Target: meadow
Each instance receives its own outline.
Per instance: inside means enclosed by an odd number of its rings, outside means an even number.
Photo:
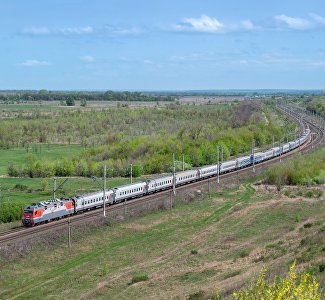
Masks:
[[[288,198],[284,192],[264,189],[263,185],[252,185],[251,180],[238,187],[215,191],[210,195],[187,204],[177,202],[171,211],[158,211],[119,223],[109,222],[107,227],[85,229],[81,231],[73,229],[72,249],[68,249],[66,237],[62,236],[56,244],[48,245],[40,243],[28,256],[12,260],[0,260],[0,297],[23,299],[73,298],[88,299],[184,299],[206,299],[218,293],[226,297],[254,282],[263,267],[268,267],[267,279],[286,273],[295,259],[298,270],[311,272],[324,286],[324,220],[323,216],[324,196],[316,198]],[[39,261],[43,261],[42,265],[30,271],[30,266],[38,266]]]

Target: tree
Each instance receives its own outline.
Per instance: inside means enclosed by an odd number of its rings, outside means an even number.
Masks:
[[[81,106],[85,107],[87,105],[87,101],[85,99],[81,99],[80,103],[80,107]]]
[[[68,97],[66,100],[66,105],[69,106],[75,106],[75,102],[73,98],[72,97]]]

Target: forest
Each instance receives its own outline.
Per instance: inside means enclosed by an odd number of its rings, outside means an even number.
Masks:
[[[239,102],[231,105],[170,105],[166,107],[142,108],[132,108],[125,107],[111,108],[100,111],[59,110],[55,115],[37,112],[15,118],[13,123],[12,118],[2,119],[0,123],[0,148],[7,149],[14,147],[23,147],[28,155],[25,164],[19,164],[9,159],[7,171],[9,176],[18,177],[86,176],[101,176],[105,164],[110,177],[123,176],[129,176],[130,170],[130,164],[133,164],[133,176],[170,172],[172,167],[172,158],[173,152],[178,162],[177,167],[181,168],[181,161],[184,155],[185,167],[189,168],[216,163],[217,159],[217,147],[221,145],[223,152],[223,160],[249,151],[253,139],[257,148],[265,147],[271,144],[274,136],[275,141],[283,140],[295,130],[295,125],[289,122],[284,122],[276,116],[275,112],[260,102]],[[62,157],[55,159],[40,158],[35,145],[51,145],[53,144],[78,144],[82,145],[80,153],[71,157]]]
[[[6,92],[4,91],[0,92],[0,102],[9,103],[22,103],[28,101],[94,101],[94,100],[99,101],[173,101],[176,99],[170,95],[155,95],[151,93],[135,92],[131,92],[127,91],[123,92],[108,91],[104,92],[99,92],[63,91],[50,91],[43,89],[39,91],[10,91]]]

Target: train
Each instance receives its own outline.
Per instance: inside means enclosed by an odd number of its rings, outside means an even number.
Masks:
[[[111,205],[165,190],[184,185],[197,181],[203,180],[207,178],[234,171],[251,166],[284,154],[297,148],[304,144],[309,138],[311,133],[309,128],[306,128],[301,136],[294,140],[267,150],[224,162],[218,164],[200,167],[192,170],[181,171],[174,174],[166,175],[140,182],[124,185],[102,191],[72,197],[65,199],[52,199],[30,205],[24,208],[22,214],[22,222],[23,226],[33,226],[42,224],[93,209],[103,207],[105,200],[105,205]]]

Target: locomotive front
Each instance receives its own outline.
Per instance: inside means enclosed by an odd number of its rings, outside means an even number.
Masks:
[[[33,206],[28,206],[23,209],[22,216],[22,222],[23,226],[34,226],[35,224],[34,218],[35,216],[35,210]]]

